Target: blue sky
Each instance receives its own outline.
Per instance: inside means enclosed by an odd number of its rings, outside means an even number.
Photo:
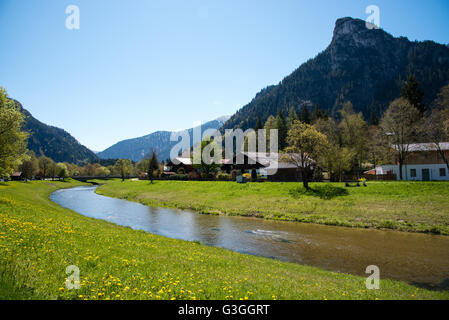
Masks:
[[[365,7],[376,4],[380,9],[381,27],[395,36],[403,35],[412,40],[432,40],[442,43],[449,43],[449,0],[398,0],[394,1],[332,0],[301,1],[297,0],[128,0],[43,0],[37,1],[15,0],[0,0],[0,84],[40,121],[66,129],[84,145],[94,150],[102,150],[120,140],[144,135],[157,130],[173,130],[191,127],[195,121],[204,121],[233,113],[251,100],[257,92],[268,85],[276,84],[300,65],[326,48],[330,42],[336,19],[347,16],[366,19]],[[71,4],[79,5],[80,13],[80,30],[69,30],[65,27],[66,7]]]

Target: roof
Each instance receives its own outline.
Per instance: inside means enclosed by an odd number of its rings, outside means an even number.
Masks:
[[[416,143],[414,144],[409,144],[408,149],[409,152],[413,152],[432,151],[438,151],[437,147],[435,143]],[[440,142],[439,145],[442,150],[449,150],[449,142]],[[396,145],[393,145],[393,149],[397,149]]]
[[[192,165],[191,158],[181,157],[177,157],[172,160],[173,165],[174,164],[177,165],[181,164],[188,165]]]
[[[259,163],[268,169],[269,168],[296,168],[296,166],[290,163],[284,161],[280,161],[281,154],[277,153],[254,152],[241,152],[245,155],[250,159],[254,160],[254,161]],[[293,154],[293,156],[297,156],[300,157],[300,155],[298,154]]]
[[[189,158],[183,157],[176,157],[176,158],[172,160],[172,164],[173,163],[176,165],[181,164],[188,165],[192,165],[192,161],[190,157]],[[222,164],[227,164],[225,163],[229,162],[229,159],[221,159]]]
[[[13,172],[15,173],[11,174],[11,177],[20,177],[22,174],[22,172]]]

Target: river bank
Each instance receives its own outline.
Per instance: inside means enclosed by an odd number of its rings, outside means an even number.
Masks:
[[[0,286],[14,288],[14,297],[0,290],[1,298],[82,299],[449,299],[449,291],[431,291],[409,285],[400,281],[382,280],[380,290],[366,290],[364,277],[326,271],[320,269],[237,253],[192,242],[172,239],[118,226],[111,223],[86,217],[64,208],[49,200],[50,194],[60,188],[82,185],[74,182],[11,182],[0,184]],[[67,265],[76,265],[80,268],[81,288],[77,290],[67,290],[64,285],[67,276],[65,272]]]
[[[156,181],[152,184],[147,181],[136,181],[107,180],[99,182],[103,184],[97,191],[98,194],[139,202],[145,205],[194,210],[201,213],[210,214],[236,215],[256,217],[268,219],[362,228],[370,228],[449,235],[449,182],[369,182],[367,187],[344,188],[344,183],[324,184],[320,183],[310,184],[314,192],[306,192],[299,183],[256,183],[238,184],[234,182]]]

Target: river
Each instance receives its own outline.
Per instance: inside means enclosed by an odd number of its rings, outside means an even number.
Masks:
[[[449,237],[442,236],[368,229],[357,229],[290,222],[270,221],[256,218],[203,215],[191,211],[144,206],[138,203],[103,196],[95,193],[95,186],[57,190],[51,195],[51,199],[62,206],[92,218],[101,219],[120,225],[168,237],[191,241],[199,241],[204,244],[223,248],[244,253],[268,257],[300,264],[315,266],[328,270],[365,276],[366,266],[375,265],[379,267],[381,277],[405,281],[417,285],[429,286],[440,289],[449,289]]]

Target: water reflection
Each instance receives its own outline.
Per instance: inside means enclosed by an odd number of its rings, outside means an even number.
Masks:
[[[449,275],[449,237],[419,234],[345,228],[286,222],[269,221],[253,218],[201,215],[190,211],[150,207],[129,201],[101,196],[94,192],[96,187],[78,187],[71,189],[59,190],[51,195],[51,199],[61,205],[89,217],[106,220],[121,225],[168,237],[192,241],[196,240],[208,245],[220,247],[240,252],[276,258],[281,260],[316,266],[334,271],[363,275],[368,264],[380,266],[381,277],[397,279],[415,283],[436,285],[448,281]]]

